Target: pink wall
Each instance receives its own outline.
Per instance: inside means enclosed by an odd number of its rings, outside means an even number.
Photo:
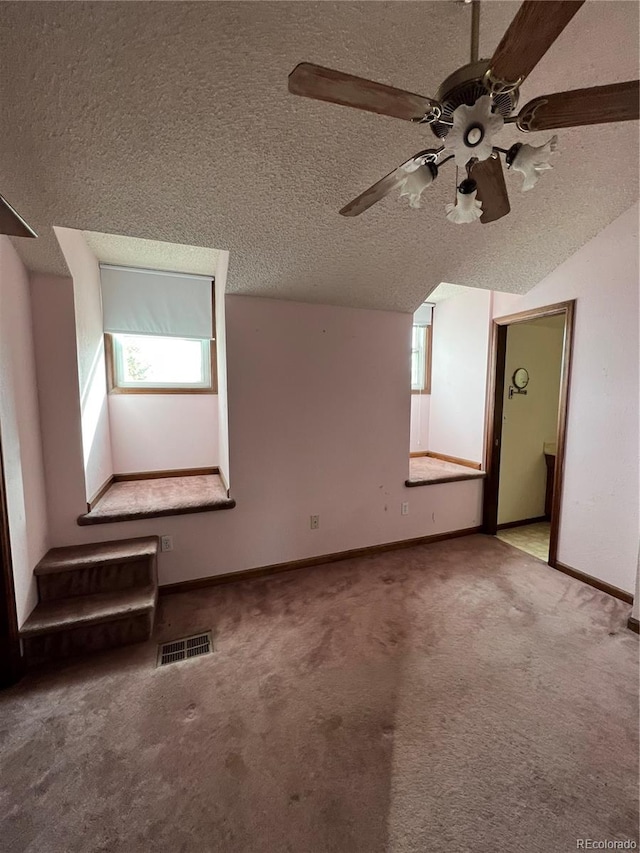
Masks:
[[[592,576],[604,580],[632,593],[635,589],[638,553],[639,507],[639,360],[638,327],[639,306],[638,233],[638,205],[634,205],[522,298],[517,310],[524,310],[569,299],[577,299],[573,365],[569,406],[564,488],[559,546],[559,560]]]
[[[115,474],[188,468],[210,467],[218,465],[218,407],[217,394],[176,394],[162,395],[110,394],[108,398],[113,468]]]
[[[36,346],[41,379],[44,446],[48,477],[54,477],[57,487],[49,502],[54,545],[156,534],[171,534],[175,551],[159,555],[160,580],[163,584],[472,526],[480,523],[482,483],[474,481],[407,490],[410,395],[408,384],[410,315],[234,296],[226,297],[230,440],[233,510],[80,528],[75,521],[85,506],[81,480],[81,441],[72,406],[53,406],[55,396],[73,397],[73,377],[64,382],[75,355],[68,341],[72,326],[72,306],[62,290],[55,311],[50,302],[56,298],[48,280],[34,283],[34,301],[41,303],[35,314],[41,320],[52,314],[63,333],[47,347]],[[310,514],[320,514],[320,530],[309,529]],[[411,503],[408,517],[399,513],[402,500]]]
[[[483,462],[488,348],[491,311],[491,292],[483,290],[477,290],[448,298],[436,304],[434,311],[432,364],[432,382],[428,450],[477,462]]]
[[[39,422],[28,276],[8,238],[0,235],[0,424],[2,432],[2,444],[18,622],[22,624],[37,601],[33,569],[47,549],[47,526],[42,453]]]
[[[76,516],[86,511],[86,498],[80,406],[73,284],[71,278],[32,274],[30,280],[35,353],[49,526],[52,545],[59,546],[68,544],[62,531],[75,521]]]
[[[113,474],[110,429],[105,376],[105,360],[101,295],[100,272],[98,262],[80,231],[56,227],[54,230],[73,279],[74,306],[80,400],[86,499],[90,500]]]

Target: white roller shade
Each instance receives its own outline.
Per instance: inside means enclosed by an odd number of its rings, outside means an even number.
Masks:
[[[429,303],[423,303],[413,315],[413,325],[420,326],[428,326],[432,324],[432,315],[433,305]]]
[[[175,337],[206,339],[213,337],[212,279],[203,277],[103,265],[101,269],[101,277],[104,331],[114,333],[139,334]]]

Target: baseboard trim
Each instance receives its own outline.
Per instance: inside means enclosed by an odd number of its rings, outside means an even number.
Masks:
[[[461,465],[467,467],[477,470],[482,470],[482,463],[480,463],[469,460],[435,452],[427,451],[426,456],[448,462]]]
[[[553,568],[585,583],[628,604],[633,604],[633,595],[608,583],[588,575],[584,573],[558,561],[554,564],[548,563]]]
[[[104,495],[115,481],[114,475],[110,475],[107,479],[103,484],[87,503],[87,512],[90,512]]]
[[[164,595],[195,590],[243,580],[260,578],[286,572],[385,552],[394,550],[459,538],[480,533],[482,528],[479,526],[388,543],[328,554],[239,571],[160,586],[159,593]]]
[[[427,451],[413,451],[415,452],[410,452],[410,458],[416,458],[425,457],[429,456],[429,452]]]
[[[172,469],[155,471],[139,472],[133,472],[113,475],[113,482],[122,482],[164,478],[211,475],[219,474],[219,469],[216,465],[215,467],[209,467],[182,469]]]
[[[538,523],[549,521],[549,517],[545,516],[530,518],[518,521],[514,521],[497,525],[497,530],[501,530]]]
[[[633,617],[629,617],[627,624],[627,628],[637,634],[640,634],[640,621]]]

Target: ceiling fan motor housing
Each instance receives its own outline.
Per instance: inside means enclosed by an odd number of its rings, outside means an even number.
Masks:
[[[442,118],[446,121],[451,122],[455,109],[463,104],[471,107],[481,97],[489,93],[482,81],[489,66],[489,60],[480,60],[461,67],[446,78],[439,88],[436,98],[442,106]],[[516,107],[518,100],[518,89],[509,92],[501,93],[493,96],[493,103],[496,112],[506,118]],[[436,120],[430,126],[437,138],[444,139],[450,130],[450,125]]]

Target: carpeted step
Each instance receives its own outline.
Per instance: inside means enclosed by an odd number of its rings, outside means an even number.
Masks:
[[[27,664],[31,666],[81,653],[88,653],[146,640],[151,636],[157,599],[157,584],[153,583],[144,587],[119,590],[44,602],[38,604],[23,626],[20,632]]]
[[[37,579],[40,603],[75,597],[156,585],[156,563],[159,543],[156,536],[51,549],[36,567],[34,573]]]

